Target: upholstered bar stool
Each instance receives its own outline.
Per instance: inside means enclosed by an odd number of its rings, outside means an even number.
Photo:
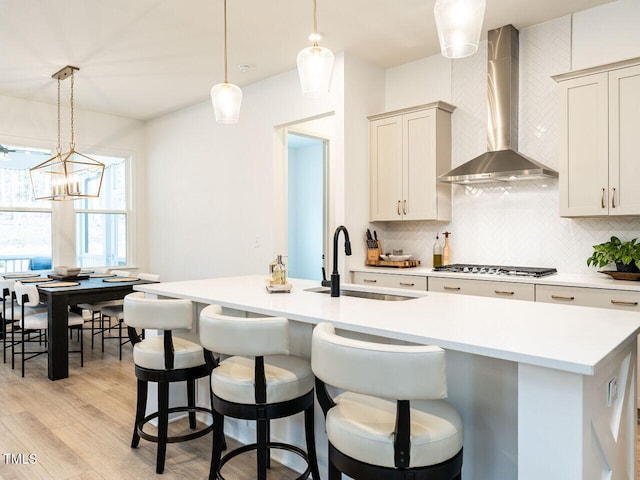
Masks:
[[[202,346],[173,335],[172,331],[176,329],[190,329],[193,323],[193,306],[191,300],[173,299],[146,299],[143,292],[136,292],[126,296],[124,300],[124,313],[127,319],[128,330],[133,346],[133,356],[137,381],[137,400],[136,415],[131,447],[136,449],[141,438],[158,444],[157,451],[156,472],[161,474],[164,470],[167,443],[187,441],[205,435],[213,430],[213,423],[196,431],[196,413],[201,412],[211,415],[211,409],[195,406],[195,383],[198,378],[208,377],[214,364],[206,362]],[[189,425],[193,432],[185,435],[168,436],[168,418],[170,413],[187,412],[189,417]],[[169,407],[169,384],[176,382],[187,382],[187,406]],[[148,387],[148,382],[158,382],[158,411],[145,416]],[[149,336],[141,340],[135,328],[163,330],[163,334],[156,336]],[[155,436],[143,431],[146,422],[158,418],[158,432]]]
[[[435,346],[400,346],[374,343],[344,338],[335,334],[333,326],[327,322],[315,326],[312,338],[312,366],[316,379],[316,393],[326,418],[326,429],[329,442],[329,480],[339,480],[343,473],[356,480],[461,480],[463,427],[461,417],[454,407],[443,400],[447,395],[444,350]],[[327,384],[346,391],[333,398],[328,394]]]
[[[289,355],[288,319],[279,317],[243,318],[222,315],[220,305],[210,305],[201,311],[199,330],[201,343],[205,349],[231,356],[219,362],[215,362],[211,375],[212,404],[215,426],[209,479],[224,479],[221,470],[227,462],[238,455],[251,450],[257,450],[257,480],[265,480],[269,461],[269,450],[275,448],[291,452],[303,458],[307,464],[307,469],[296,479],[301,480],[312,474],[314,479],[319,479],[314,439],[314,381],[309,362],[304,359]],[[307,452],[293,445],[269,441],[269,422],[274,419],[287,417],[304,411]],[[256,421],[257,442],[228,452],[222,459],[224,416]]]

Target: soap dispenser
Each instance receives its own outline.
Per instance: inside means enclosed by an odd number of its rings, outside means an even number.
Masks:
[[[286,285],[286,268],[282,260],[282,255],[277,255],[277,264],[273,267],[272,278],[272,285]]]
[[[445,240],[444,245],[442,252],[442,265],[449,265],[450,263],[450,255],[449,236],[452,233],[447,231],[442,234],[445,236]]]
[[[442,261],[443,247],[438,235],[437,233],[436,235],[436,239],[433,246],[433,267],[438,267],[442,266]]]

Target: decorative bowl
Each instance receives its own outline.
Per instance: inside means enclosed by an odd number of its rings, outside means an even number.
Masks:
[[[78,267],[56,266],[58,267],[54,267],[54,271],[57,275],[66,276],[74,276],[78,275],[81,269]]]

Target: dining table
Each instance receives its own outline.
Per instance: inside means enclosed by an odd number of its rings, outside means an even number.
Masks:
[[[135,285],[153,282],[132,277],[119,277],[111,275],[80,275],[76,277],[51,279],[43,276],[41,282],[37,281],[38,277],[30,277],[29,281],[37,286],[41,298],[47,306],[48,312],[48,346],[47,350],[48,362],[48,379],[53,380],[59,380],[69,377],[68,346],[68,316],[69,308],[84,303],[94,304],[98,302],[122,299],[128,294],[132,292]]]

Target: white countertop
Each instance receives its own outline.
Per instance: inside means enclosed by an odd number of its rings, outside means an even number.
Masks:
[[[580,374],[593,375],[604,362],[636,337],[640,331],[640,317],[636,313],[576,306],[570,306],[429,292],[421,292],[358,286],[346,284],[341,287],[356,290],[379,291],[420,297],[405,301],[386,301],[349,297],[332,298],[327,294],[308,292],[303,289],[319,286],[317,281],[290,279],[294,289],[288,294],[269,294],[265,288],[265,276],[248,276],[150,284],[133,286],[135,290],[176,298],[187,298],[193,301],[207,304],[216,303],[226,307],[274,316],[284,316],[290,319],[313,324],[328,320],[338,328],[406,341],[438,345],[444,348],[474,354],[557,369]]]
[[[413,275],[427,277],[453,278],[479,280],[488,280],[502,282],[521,283],[589,288],[611,289],[633,291],[640,292],[640,281],[631,281],[615,280],[607,275],[598,273],[590,274],[573,274],[559,273],[543,277],[526,277],[502,275],[463,273],[439,272],[427,267],[401,268],[377,267],[363,267],[351,268],[351,272],[366,272],[395,275]]]

